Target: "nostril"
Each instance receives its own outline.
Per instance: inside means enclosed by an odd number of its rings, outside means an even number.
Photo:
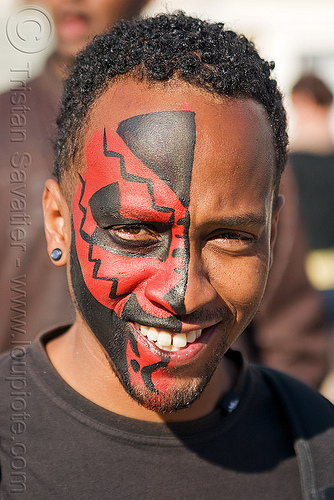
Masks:
[[[170,303],[170,307],[167,307],[167,306],[155,301],[150,301],[151,306],[154,308],[155,308],[155,314],[157,314],[157,311],[166,312],[170,315],[171,313],[176,315],[183,314],[183,312],[181,312],[179,313]],[[164,300],[165,304],[167,303]]]
[[[184,305],[186,286],[186,278],[179,274],[176,276],[178,281],[179,282],[175,283],[176,279],[171,279],[164,269],[164,272],[156,275],[145,283],[145,287],[144,294],[146,299],[151,304],[152,308],[156,308],[161,311],[167,311],[171,314],[177,315],[184,314],[185,310],[185,303]],[[174,278],[173,274],[171,278]]]

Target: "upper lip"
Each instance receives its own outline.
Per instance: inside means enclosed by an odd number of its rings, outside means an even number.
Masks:
[[[157,330],[165,331],[172,334],[179,333],[184,333],[186,334],[191,332],[195,330],[204,330],[215,326],[219,324],[219,322],[217,322],[213,324],[206,325],[192,324],[183,324],[182,322],[182,329],[180,332],[176,332],[171,329],[159,326],[155,326],[151,324],[143,324],[138,322],[134,323],[140,328],[140,326],[145,326],[148,328],[154,328]]]
[[[131,323],[137,323],[137,324],[162,330],[172,333],[178,333],[182,332],[186,333],[195,330],[202,329],[201,330],[210,328],[225,320],[228,320],[229,316],[227,308],[221,309],[196,311],[192,313],[181,315],[176,315],[170,314],[167,316],[161,316],[153,315],[145,311],[140,305],[135,295],[132,295],[127,301],[123,309],[122,315],[124,319]]]

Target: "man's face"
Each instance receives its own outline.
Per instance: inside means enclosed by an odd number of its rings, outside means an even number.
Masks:
[[[145,0],[39,0],[51,13],[54,21],[58,45],[58,52],[64,57],[74,57],[87,43],[94,35],[102,33],[110,24],[122,19],[128,19],[139,14],[142,7],[146,2]]]
[[[274,155],[270,125],[262,106],[250,100],[222,100],[183,84],[164,89],[128,81],[115,85],[102,96],[92,112],[85,143],[85,164],[80,173],[72,208],[71,282],[78,308],[84,321],[103,347],[114,372],[119,378],[127,392],[147,408],[167,412],[188,406],[201,394],[233,340],[240,334],[256,312],[264,290],[270,261],[274,167]]]

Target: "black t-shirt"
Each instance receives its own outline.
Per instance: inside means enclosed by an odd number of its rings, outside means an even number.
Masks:
[[[244,365],[238,353],[228,353],[240,366],[240,374],[237,384],[212,414],[195,421],[176,424],[165,424],[144,422],[120,416],[98,406],[78,394],[61,378],[50,363],[43,345],[53,336],[61,334],[59,329],[43,337],[20,356],[20,347],[3,357],[0,363],[1,412],[0,417],[2,488],[1,499],[53,500],[160,499],[256,499],[267,500],[301,499],[300,476],[290,428],[282,409],[259,367]]]

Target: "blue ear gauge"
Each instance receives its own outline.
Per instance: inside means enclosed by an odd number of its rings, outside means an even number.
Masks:
[[[52,260],[57,261],[59,261],[60,260],[62,256],[62,252],[61,249],[57,248],[56,248],[52,251],[51,256]]]

